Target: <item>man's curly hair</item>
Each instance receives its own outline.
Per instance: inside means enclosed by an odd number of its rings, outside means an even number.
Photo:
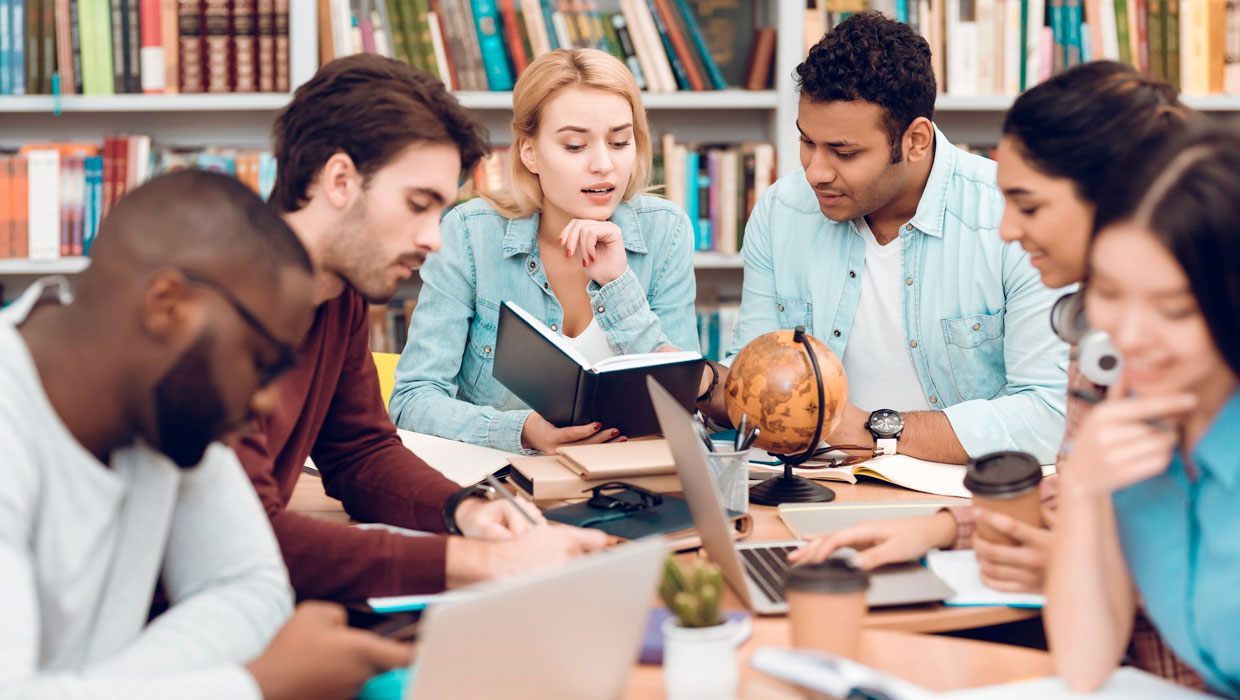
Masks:
[[[875,11],[855,14],[840,23],[811,48],[805,61],[797,67],[797,84],[801,94],[814,102],[824,103],[863,100],[880,106],[883,111],[883,124],[888,134],[892,163],[903,160],[901,141],[905,131],[918,116],[933,120],[936,86],[928,43],[906,24],[889,19]]]

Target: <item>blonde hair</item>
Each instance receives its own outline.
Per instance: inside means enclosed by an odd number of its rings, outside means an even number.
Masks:
[[[539,126],[543,108],[555,93],[567,87],[582,87],[615,93],[626,99],[632,108],[633,137],[637,158],[622,198],[627,201],[647,188],[652,168],[652,149],[645,111],[636,82],[628,68],[618,58],[597,49],[557,49],[541,55],[528,66],[517,82],[513,91],[514,115],[511,126],[514,139],[510,161],[511,184],[507,190],[480,193],[498,212],[509,218],[526,218],[541,209],[543,196],[538,176],[528,170],[520,157],[520,144],[535,135]]]

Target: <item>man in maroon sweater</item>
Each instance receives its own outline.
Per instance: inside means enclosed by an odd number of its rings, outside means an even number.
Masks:
[[[271,519],[298,597],[356,601],[365,597],[432,592],[529,567],[558,562],[605,545],[603,532],[542,524],[534,527],[509,503],[471,497],[404,447],[381,400],[377,371],[368,347],[368,302],[385,302],[425,259],[440,247],[439,222],[445,207],[455,202],[461,170],[469,172],[486,149],[486,132],[435,79],[400,62],[372,55],[355,55],[332,62],[298,90],[274,126],[278,175],[270,200],[306,246],[316,267],[316,315],[293,370],[282,380],[278,408],[237,444],[237,451]],[[362,530],[289,512],[286,507],[307,456],[313,456],[328,494],[340,500],[352,518],[441,533],[451,529],[461,536],[409,537],[380,530]]]

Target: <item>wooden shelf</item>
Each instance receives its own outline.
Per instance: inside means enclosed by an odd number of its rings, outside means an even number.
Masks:
[[[60,109],[61,113],[146,112],[264,112],[277,110],[287,104],[291,96],[286,93],[265,93],[261,94],[180,94],[164,95],[128,94],[104,96],[65,96],[60,98]],[[46,95],[0,96],[0,113],[54,113],[56,98]]]
[[[89,258],[83,257],[69,257],[56,260],[46,261],[32,261],[28,259],[0,259],[0,275],[35,275],[72,274],[83,270],[89,265]]]
[[[1007,95],[988,95],[964,97],[947,95],[940,95],[936,101],[936,112],[960,112],[999,113],[1006,112],[1011,106],[1015,97]],[[1189,106],[1200,111],[1240,111],[1240,95],[1209,95],[1207,96],[1181,96],[1182,100]]]
[[[739,253],[728,254],[710,251],[702,251],[694,253],[694,268],[698,270],[709,269],[743,269],[743,261]]]
[[[719,91],[682,91],[671,93],[643,93],[643,102],[648,110],[725,110],[741,109],[752,110],[768,110],[776,107],[778,96],[774,90],[754,91],[731,89]],[[494,92],[462,91],[454,93],[463,106],[479,110],[512,110],[512,92]]]

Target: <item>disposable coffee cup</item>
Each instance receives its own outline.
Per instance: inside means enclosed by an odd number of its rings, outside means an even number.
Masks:
[[[963,485],[971,492],[974,507],[1003,514],[1016,520],[1035,527],[1042,527],[1041,500],[1039,490],[1042,474],[1041,466],[1033,456],[1022,452],[1006,451],[983,455],[969,462]],[[977,534],[992,543],[1015,545],[1020,543],[977,520]]]
[[[792,647],[819,650],[855,659],[858,651],[863,620],[868,608],[866,597],[869,586],[869,574],[843,559],[833,558],[819,564],[790,567],[784,588],[788,602]]]

